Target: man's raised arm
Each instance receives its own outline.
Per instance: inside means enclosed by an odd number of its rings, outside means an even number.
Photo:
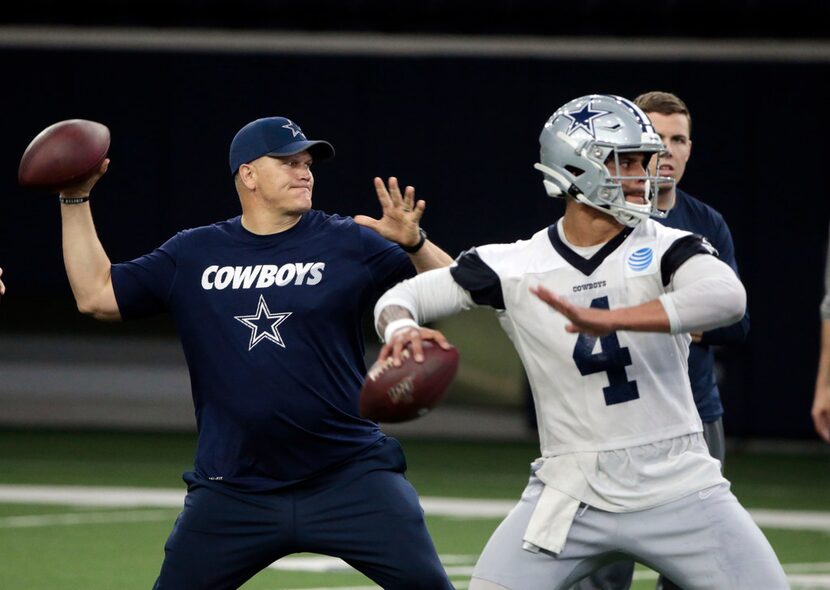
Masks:
[[[105,321],[116,321],[121,319],[114,293],[111,278],[111,263],[97,235],[92,218],[89,201],[89,194],[95,184],[107,170],[109,163],[108,158],[102,164],[98,172],[82,184],[64,189],[60,195],[61,207],[63,256],[67,274],[79,311]]]

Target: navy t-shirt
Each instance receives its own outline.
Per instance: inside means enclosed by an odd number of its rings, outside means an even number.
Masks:
[[[407,255],[397,246],[348,218],[311,210],[291,230],[263,237],[244,230],[239,217],[209,226],[182,231],[149,255],[112,267],[112,279],[119,310],[125,320],[168,310],[175,320],[189,368],[199,437],[194,470],[202,477],[247,490],[274,489],[302,481],[350,459],[384,437],[376,424],[358,416],[358,399],[365,369],[361,315],[377,296],[396,283],[416,273]]]
[[[704,333],[701,342],[690,344],[689,361],[689,375],[695,402],[702,421],[706,423],[713,422],[722,416],[724,412],[714,372],[714,352],[711,345],[726,345],[740,343],[746,338],[749,330],[749,315],[747,311],[742,319],[736,324]],[[704,236],[718,251],[720,259],[738,273],[733,242],[730,230],[721,214],[708,205],[678,189],[676,195],[676,202],[666,219],[655,219],[666,226],[691,232]]]

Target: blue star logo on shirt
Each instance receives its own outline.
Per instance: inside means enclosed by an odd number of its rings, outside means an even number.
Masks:
[[[271,313],[262,295],[260,295],[256,313],[252,315],[234,316],[236,320],[242,323],[252,330],[249,342],[249,351],[260,342],[263,340],[269,340],[281,347],[285,349],[285,344],[277,328],[282,323],[291,315],[291,312],[283,312]]]
[[[292,133],[292,137],[297,137],[298,135],[303,136],[302,131],[296,123],[289,121],[288,124],[282,126],[282,128],[289,129]]]
[[[566,132],[569,136],[579,129],[583,129],[592,136],[595,137],[594,124],[595,119],[610,113],[610,111],[598,110],[591,109],[591,101],[588,101],[582,108],[576,111],[564,113],[564,116],[571,119],[571,123]]]

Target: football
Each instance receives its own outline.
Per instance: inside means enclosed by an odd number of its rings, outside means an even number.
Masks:
[[[72,119],[58,122],[41,131],[31,142],[24,152],[20,162],[18,173],[18,181],[20,185],[28,188],[60,191],[63,188],[82,182],[94,173],[106,157],[110,144],[110,131],[105,125],[92,121],[80,119]]]
[[[424,359],[422,363],[415,362],[410,346],[402,351],[402,361],[399,367],[394,366],[391,358],[376,363],[370,368],[361,390],[360,403],[360,415],[377,422],[402,422],[414,419],[426,414],[444,398],[448,387],[457,372],[459,361],[459,353],[455,347],[446,350],[431,341],[423,341]]]

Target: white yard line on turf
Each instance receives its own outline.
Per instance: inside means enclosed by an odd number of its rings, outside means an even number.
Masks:
[[[184,490],[149,488],[62,486],[0,485],[0,503],[41,504],[76,506],[149,507],[181,508],[183,504]],[[457,518],[474,518],[497,519],[503,518],[516,503],[511,500],[488,500],[464,498],[425,497],[421,497],[421,503],[427,515]],[[830,512],[754,509],[749,511],[758,525],[764,527],[782,529],[824,531],[830,532]]]
[[[772,528],[823,531],[830,531],[830,513],[826,512],[810,511],[791,511],[756,509],[748,510],[758,526]]]
[[[805,563],[793,563],[787,564],[783,567],[789,574],[808,573],[826,573],[830,574],[830,562],[807,562]]]
[[[821,590],[830,589],[830,576],[824,575],[797,575],[795,576],[788,576],[788,579],[791,585],[791,590]]]
[[[25,528],[70,525],[121,523],[136,522],[169,521],[175,517],[175,512],[168,510],[137,510],[125,512],[82,512],[59,514],[27,515],[0,517],[0,529],[11,528]]]
[[[0,503],[45,504],[77,506],[148,507],[183,507],[184,490],[152,488],[104,487],[78,486],[22,485],[0,485]]]
[[[335,557],[319,555],[301,555],[285,557],[267,567],[275,570],[316,573],[335,573],[350,572],[354,569],[344,561]],[[453,576],[470,576],[472,572],[477,556],[473,555],[441,555],[440,559],[448,575]]]
[[[461,518],[485,518],[502,519],[515,506],[516,500],[486,500],[467,498],[449,498],[422,496],[420,499],[422,507],[427,514],[433,516],[441,516]]]

